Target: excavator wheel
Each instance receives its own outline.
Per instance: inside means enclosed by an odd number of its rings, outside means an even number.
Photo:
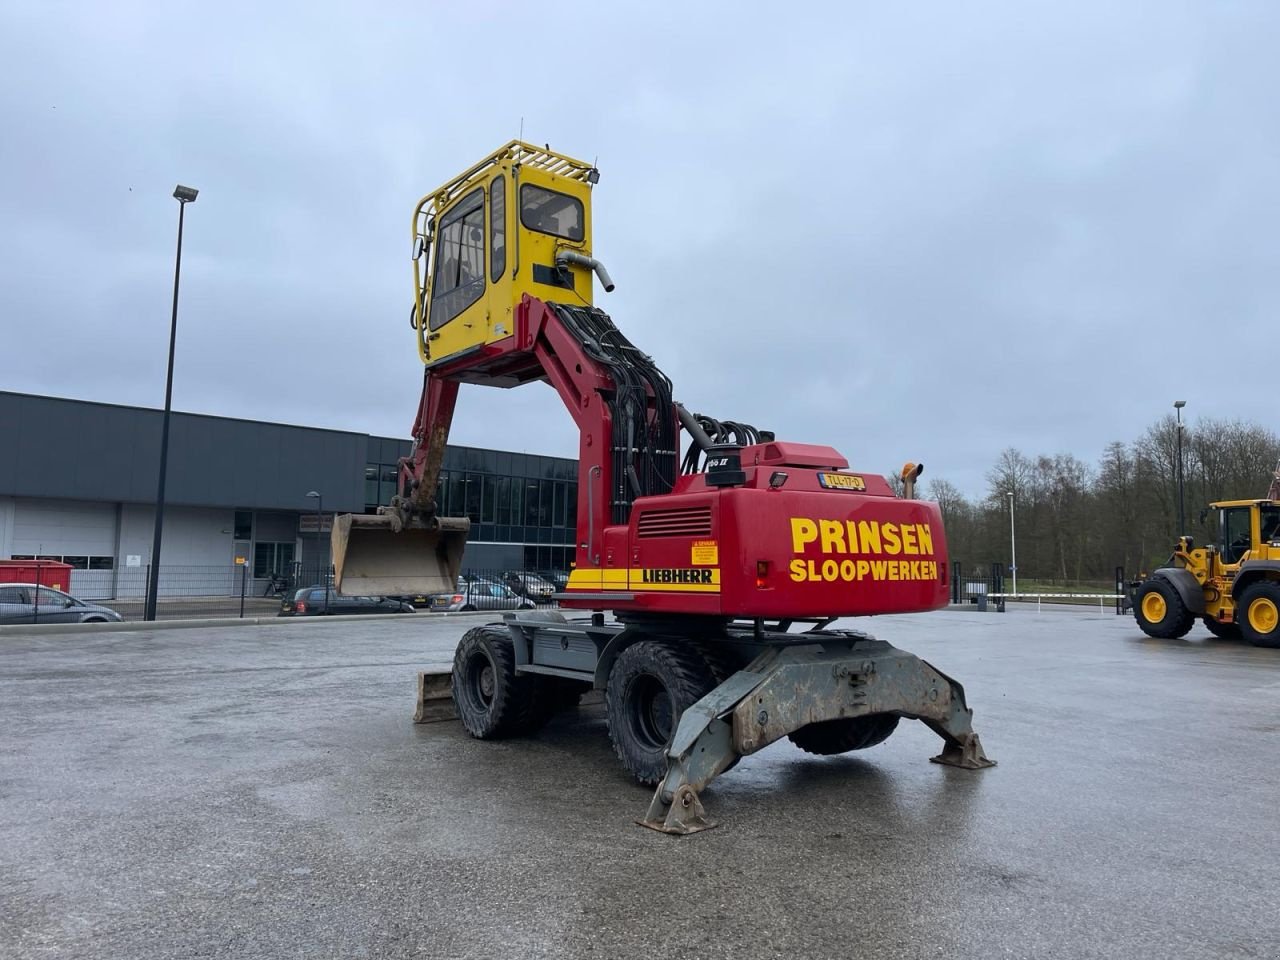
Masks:
[[[452,694],[458,716],[467,732],[479,740],[496,739],[532,732],[547,718],[546,712],[538,708],[539,677],[515,672],[514,647],[506,627],[490,625],[471,629],[464,634],[456,650],[452,674]]]
[[[616,660],[610,673],[605,696],[610,737],[616,753],[623,765],[640,784],[657,785],[668,770],[667,750],[683,711],[716,687],[716,681],[706,660],[693,644],[679,641],[641,640],[626,648]]]
[[[1219,621],[1211,617],[1206,616],[1203,620],[1205,626],[1216,638],[1227,640],[1240,640],[1242,635],[1239,623]]]
[[[832,755],[872,747],[886,740],[895,731],[900,718],[892,714],[874,714],[866,716],[836,719],[810,724],[787,735],[792,743],[806,752],[817,755]]]
[[[1280,648],[1280,584],[1269,581],[1261,581],[1245,589],[1238,605],[1240,629],[1245,639],[1254,646],[1273,648]]]
[[[1194,623],[1194,615],[1187,609],[1175,587],[1167,581],[1159,579],[1151,579],[1144,582],[1136,591],[1134,607],[1135,618],[1140,628],[1150,636],[1161,639],[1172,639],[1184,637]]]

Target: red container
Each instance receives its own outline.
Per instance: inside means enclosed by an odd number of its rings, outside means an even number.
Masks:
[[[0,582],[37,584],[66,592],[70,591],[72,566],[59,561],[45,560],[32,560],[0,559]]]

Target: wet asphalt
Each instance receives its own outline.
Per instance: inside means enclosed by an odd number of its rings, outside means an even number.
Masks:
[[[1000,766],[976,773],[929,764],[941,741],[918,722],[905,722],[888,742],[858,755],[814,759],[783,741],[744,761],[703,794],[719,829],[680,839],[635,827],[649,794],[627,780],[611,753],[601,707],[585,707],[525,741],[477,743],[456,724],[412,725],[414,671],[447,660],[468,618],[279,623],[268,626],[0,637],[0,956],[7,958],[620,958],[625,957],[1280,958],[1280,653],[1212,639],[1200,626],[1186,642],[1150,641],[1128,619],[1088,610],[993,613],[958,611],[871,621],[875,634],[923,656],[964,683],[985,748]]]

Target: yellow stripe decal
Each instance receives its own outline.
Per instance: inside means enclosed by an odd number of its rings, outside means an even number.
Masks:
[[[719,568],[698,567],[694,568],[634,568],[628,569],[610,568],[582,570],[578,569],[571,571],[567,586],[568,591],[615,591],[719,593],[721,581]]]

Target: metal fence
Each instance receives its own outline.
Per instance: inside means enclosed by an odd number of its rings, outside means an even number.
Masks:
[[[322,565],[293,563],[276,573],[261,570],[257,577],[249,565],[186,566],[160,565],[155,613],[158,620],[260,617],[278,614],[283,600],[303,588],[333,586],[333,570]],[[82,600],[107,606],[131,621],[143,620],[149,588],[150,566],[144,565],[108,571],[73,571],[69,593]],[[514,609],[520,599],[540,606],[555,606],[551,594],[561,589],[567,574],[543,571],[473,568],[465,570],[455,586],[469,591],[498,589]],[[486,606],[491,609],[501,609],[503,604],[495,602]],[[426,597],[410,597],[419,607]]]
[[[996,563],[966,568],[960,563],[952,563],[951,586],[951,605],[972,605],[983,611],[1005,612],[1008,603],[1061,604],[1111,606],[1117,615],[1127,614],[1131,609],[1130,589],[1123,566],[1116,566],[1113,581],[1068,579],[1049,577],[1043,578],[1019,574],[1016,593],[1012,578],[1004,564]]]

